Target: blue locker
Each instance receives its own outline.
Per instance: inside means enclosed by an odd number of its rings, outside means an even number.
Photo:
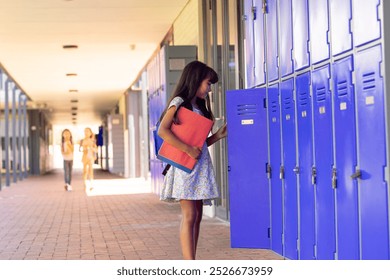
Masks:
[[[270,214],[269,191],[268,180],[266,174],[266,165],[268,157],[267,129],[265,101],[266,93],[266,89],[254,89],[226,91],[227,121],[229,123],[228,146],[228,169],[230,204],[231,247],[258,248],[270,249]]]
[[[360,173],[358,170],[356,176],[360,178],[360,196],[361,244],[361,259],[389,259],[389,244],[388,189],[385,176],[385,169],[387,165],[386,158],[386,138],[385,115],[384,106],[385,102],[383,84],[383,78],[381,73],[382,53],[382,46],[378,45],[371,48],[357,52],[355,57],[356,73],[356,85],[358,124],[358,150]]]
[[[329,25],[329,17],[328,0],[310,0],[309,3],[309,15],[310,31],[311,53],[311,57],[312,65],[324,61],[330,57],[330,50],[329,46],[330,42],[329,33],[330,30]]]
[[[283,233],[283,189],[282,182],[279,175],[279,171],[281,166],[281,135],[280,112],[279,89],[279,83],[268,87],[268,104],[269,138],[270,147],[269,154],[270,161],[269,162],[268,175],[270,180],[271,214],[271,249],[283,256],[283,239],[282,241]]]
[[[295,104],[293,95],[294,87],[294,83],[293,79],[289,79],[282,82],[280,87],[281,93],[281,116],[282,134],[283,166],[282,178],[284,179],[284,249],[285,256],[290,259],[298,259],[298,204],[297,181],[296,175],[294,171],[296,167],[296,143],[295,120]]]
[[[312,77],[313,105],[313,124],[315,168],[312,175],[313,181],[315,184],[316,210],[316,231],[317,259],[326,260],[330,260],[335,258],[336,249],[335,200],[335,192],[332,184],[333,150],[332,111],[332,98],[330,88],[330,66],[329,65],[313,70]]]
[[[312,109],[310,91],[310,72],[305,73],[297,76],[295,81],[296,83],[297,125],[298,145],[298,165],[296,170],[299,180],[299,234],[300,245],[299,252],[299,259],[315,259],[315,209],[314,188],[312,182],[313,150],[312,133]]]
[[[280,41],[280,47],[279,51],[280,61],[280,66],[281,76],[283,77],[293,73],[294,69],[293,64],[294,63],[292,55],[293,49],[293,32],[292,28],[293,24],[292,17],[292,5],[291,0],[279,0],[279,15],[280,23],[279,27]]]
[[[333,55],[337,55],[352,49],[352,28],[351,24],[352,16],[352,11],[351,0],[330,0],[330,9],[332,41],[332,49]]]
[[[253,13],[253,18],[254,30],[253,28],[254,36],[254,42],[255,52],[254,56],[255,62],[255,86],[263,85],[265,82],[265,50],[264,45],[265,47],[264,28],[264,22],[262,8],[262,0],[253,0],[253,6],[254,4]]]
[[[266,28],[267,36],[266,34],[267,53],[266,58],[267,56],[267,79],[269,83],[279,78],[278,52],[278,26],[277,5],[277,1],[269,1],[267,6],[268,10],[266,17]]]
[[[381,38],[381,23],[378,8],[382,1],[378,0],[353,0],[353,8],[354,28],[354,42],[355,46],[360,46],[364,44],[375,40]]]
[[[254,24],[252,8],[253,7],[252,0],[244,0],[244,13],[245,17],[244,26],[244,32],[245,36],[244,43],[245,50],[246,78],[246,88],[250,88],[256,86],[255,67],[255,54],[254,49],[255,51],[254,36]]]
[[[307,0],[292,0],[293,27],[293,39],[294,61],[294,65],[295,71],[308,67],[310,62],[309,59],[309,30],[308,9],[308,5]]]
[[[350,177],[354,173],[357,164],[356,147],[355,97],[354,96],[354,88],[352,80],[352,73],[354,68],[352,55],[334,62],[333,66],[334,110],[335,155],[335,162],[336,168],[332,173],[332,184],[336,189],[336,210],[337,232],[337,259],[359,259],[359,226],[358,203],[358,195],[357,182]]]

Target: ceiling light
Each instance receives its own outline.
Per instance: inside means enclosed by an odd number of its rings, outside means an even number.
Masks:
[[[77,99],[73,99],[69,102],[73,103],[77,103],[79,101]]]
[[[66,76],[77,76],[77,73],[67,73]]]
[[[77,110],[79,108],[75,107],[71,107],[71,110]]]
[[[63,49],[77,49],[78,47],[78,45],[63,45]]]
[[[74,92],[74,93],[79,91],[76,89],[70,89],[69,92]]]

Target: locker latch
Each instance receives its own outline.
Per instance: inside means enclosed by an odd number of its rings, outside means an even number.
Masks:
[[[317,184],[317,172],[316,167],[312,167],[312,184],[315,185]]]
[[[296,165],[293,169],[293,170],[295,174],[299,174],[299,167],[297,166]]]
[[[264,14],[267,13],[268,9],[267,4],[267,0],[263,0],[262,3],[262,10]]]
[[[255,20],[257,19],[257,7],[253,6],[251,9],[252,13],[252,19]]]
[[[333,168],[332,171],[332,187],[333,189],[337,188],[337,172],[336,168]]]
[[[281,166],[280,169],[280,175],[279,176],[282,181],[285,177],[285,175],[284,166]]]
[[[268,179],[271,179],[272,175],[271,177],[272,168],[271,170],[271,165],[268,163],[267,162],[266,171]]]
[[[354,179],[361,179],[362,173],[360,169],[356,169],[356,172],[351,175],[351,178]]]

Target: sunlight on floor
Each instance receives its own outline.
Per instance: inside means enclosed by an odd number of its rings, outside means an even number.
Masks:
[[[87,183],[86,194],[89,196],[116,195],[131,194],[151,193],[151,184],[150,180],[146,180],[143,178],[132,178],[130,179],[95,179],[92,184],[93,188],[91,189]]]

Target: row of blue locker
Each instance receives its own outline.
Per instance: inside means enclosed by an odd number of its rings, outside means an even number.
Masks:
[[[227,92],[227,121],[229,125],[228,148],[231,236],[232,247],[269,248],[289,259],[390,259],[389,226],[389,191],[387,181],[387,162],[385,97],[381,70],[383,46],[379,44],[315,69],[263,88]]]
[[[246,67],[248,71],[247,76],[247,88],[259,85],[285,77],[295,72],[309,67],[350,51],[355,47],[360,47],[366,44],[382,38],[382,20],[383,0],[254,0],[244,0],[244,6],[245,22],[244,20],[245,39]]]

